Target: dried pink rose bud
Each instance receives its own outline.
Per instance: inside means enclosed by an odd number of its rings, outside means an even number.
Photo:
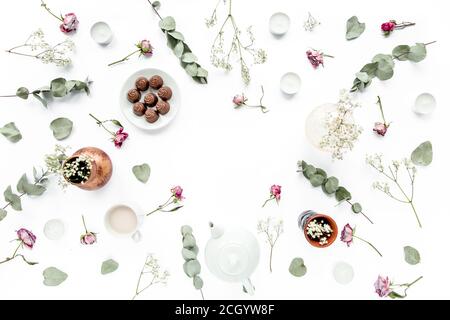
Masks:
[[[391,20],[391,21],[383,23],[381,26],[381,30],[385,33],[389,33],[395,30],[396,25],[395,21]]]
[[[96,234],[91,232],[88,232],[80,237],[80,240],[81,244],[86,245],[91,245],[97,242]]]
[[[235,106],[242,106],[247,101],[246,97],[242,94],[243,95],[235,95],[233,99],[233,104],[234,102]]]
[[[149,57],[151,57],[153,53],[153,48],[149,40],[142,40],[137,46],[140,50],[142,55]]]
[[[376,122],[374,126],[373,131],[377,133],[378,135],[385,136],[386,133],[388,128],[388,125],[385,124],[380,122]]]
[[[36,241],[36,236],[30,231],[24,228],[22,228],[16,231],[18,238],[23,244],[26,247],[30,249],[32,249]]]
[[[309,61],[314,68],[315,69],[319,67],[321,64],[323,67],[323,53],[317,50],[308,50],[307,52],[306,50],[306,55]]]
[[[374,282],[375,292],[381,297],[385,297],[389,295],[392,291],[392,290],[390,287],[391,283],[388,277],[383,277],[379,275],[375,283]]]
[[[272,185],[270,191],[271,195],[275,198],[277,202],[280,200],[281,196],[281,186],[279,185]]]
[[[176,186],[171,189],[171,192],[176,199],[176,200],[181,201],[185,198],[184,197],[183,194],[182,196],[183,190],[180,186]]]
[[[62,21],[63,22],[60,26],[60,30],[64,33],[69,33],[77,30],[79,22],[76,15],[73,13],[70,13],[66,14]]]
[[[115,146],[120,149],[123,143],[128,137],[128,133],[127,133],[122,130],[125,130],[121,127],[115,134],[113,141]]]
[[[344,227],[341,233],[341,238],[339,239],[348,245],[346,246],[350,246],[350,245],[353,241],[353,228],[347,223]]]

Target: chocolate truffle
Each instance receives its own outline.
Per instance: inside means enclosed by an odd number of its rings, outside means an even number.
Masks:
[[[159,113],[163,115],[167,114],[170,110],[170,104],[168,102],[160,100],[156,105],[156,109],[158,112]]]
[[[149,85],[149,81],[144,77],[138,77],[135,82],[135,84],[136,88],[140,91],[146,91],[148,89]]]
[[[142,102],[135,102],[133,106],[133,111],[135,115],[139,116],[143,116],[145,113],[147,108],[145,106]]]
[[[153,75],[149,80],[150,87],[157,90],[157,89],[161,88],[163,84],[163,80],[160,76],[156,75]]]
[[[158,113],[154,110],[150,108],[149,107],[145,113],[145,118],[147,122],[152,123],[156,122],[157,121],[159,117]]]
[[[162,86],[158,91],[158,96],[163,100],[169,100],[172,96],[172,92],[171,88],[170,88],[166,86]]]
[[[149,93],[144,96],[144,103],[149,107],[154,107],[158,101],[158,97],[153,93]]]
[[[130,89],[127,94],[127,98],[130,102],[135,103],[133,102],[138,102],[140,100],[141,96],[140,92],[136,89]]]

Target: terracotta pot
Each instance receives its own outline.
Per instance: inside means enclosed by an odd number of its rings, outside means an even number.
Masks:
[[[111,178],[113,169],[111,160],[109,156],[102,150],[95,147],[85,147],[75,152],[72,156],[65,160],[64,164],[72,159],[76,158],[82,155],[89,157],[92,161],[92,165],[91,172],[87,181],[83,183],[74,183],[67,179],[66,180],[71,184],[85,190],[95,190],[100,188],[104,186]]]
[[[319,248],[324,248],[330,246],[336,239],[338,235],[338,228],[336,222],[330,217],[326,215],[318,213],[312,210],[308,210],[301,213],[298,219],[299,228],[301,228],[307,241],[313,246]],[[312,239],[307,235],[306,227],[313,219],[322,219],[329,224],[333,231],[331,235],[328,239],[328,243],[321,245],[319,242]]]

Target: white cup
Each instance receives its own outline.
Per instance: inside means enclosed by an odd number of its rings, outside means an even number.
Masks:
[[[144,215],[138,215],[137,212],[140,212],[135,205],[131,206],[126,204],[116,204],[107,210],[105,215],[104,222],[106,228],[110,233],[116,237],[121,238],[131,237],[136,242],[140,241],[142,236],[139,230],[142,224],[144,219]]]

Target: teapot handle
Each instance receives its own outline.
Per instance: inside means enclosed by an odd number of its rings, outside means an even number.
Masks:
[[[249,295],[254,295],[254,287],[251,282],[249,278],[245,278],[247,279],[244,279],[242,283],[245,290]]]

